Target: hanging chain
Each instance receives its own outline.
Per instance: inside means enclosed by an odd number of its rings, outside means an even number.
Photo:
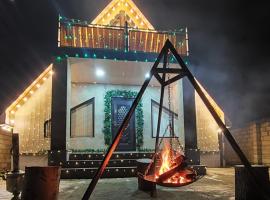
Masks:
[[[174,131],[172,126],[173,122],[173,111],[171,109],[171,84],[169,84],[168,87],[168,100],[169,116],[169,125],[170,137],[174,137]],[[170,61],[169,57],[168,55],[168,61],[167,65],[169,69],[169,63],[170,65],[169,59]],[[170,80],[170,75],[168,72],[168,80]]]

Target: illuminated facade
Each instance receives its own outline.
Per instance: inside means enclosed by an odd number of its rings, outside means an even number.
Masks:
[[[91,23],[59,16],[58,45],[55,60],[6,110],[6,124],[14,126],[14,132],[20,133],[20,153],[37,153],[49,151],[49,165],[62,164],[68,160],[67,151],[102,151],[108,147],[118,127],[130,106],[166,40],[169,39],[186,62],[189,54],[187,29],[183,28],[175,31],[157,31],[131,0],[113,0]],[[169,117],[173,116],[174,129],[176,134],[180,139],[183,145],[189,144],[190,149],[199,153],[199,149],[205,152],[219,152],[217,133],[217,126],[207,126],[214,121],[198,97],[192,90],[191,100],[185,97],[185,84],[181,80],[172,85],[171,92],[166,89],[165,96],[164,109],[161,127],[161,133],[167,136],[166,129]],[[150,151],[154,148],[157,114],[157,109],[159,105],[159,93],[160,87],[157,80],[152,80],[135,115],[121,141],[118,150],[127,152]],[[212,98],[208,95],[223,120],[225,115]],[[196,155],[193,164],[200,164],[200,158]],[[193,125],[188,124],[186,119],[193,116]],[[186,135],[187,129],[193,130],[193,137]],[[174,58],[170,58],[170,65],[177,67]],[[170,111],[168,108],[170,102],[172,106]],[[188,106],[192,108],[188,110],[183,107]],[[192,144],[194,137],[196,141]],[[194,115],[189,113],[194,111]]]

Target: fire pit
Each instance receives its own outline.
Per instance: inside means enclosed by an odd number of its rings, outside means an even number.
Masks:
[[[188,167],[184,153],[179,141],[177,137],[171,137],[169,138],[163,138],[160,143],[157,150],[152,159],[152,161],[146,169],[144,174],[138,172],[138,176],[146,181],[155,183],[161,186],[170,187],[180,187],[192,183],[198,179],[199,177],[194,169]]]

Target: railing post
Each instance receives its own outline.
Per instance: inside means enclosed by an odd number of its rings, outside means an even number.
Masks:
[[[125,25],[124,38],[124,45],[125,43],[124,49],[125,47],[125,52],[129,51],[129,44],[128,46],[129,40],[128,42],[129,38],[128,29],[128,25],[127,21],[125,21]]]

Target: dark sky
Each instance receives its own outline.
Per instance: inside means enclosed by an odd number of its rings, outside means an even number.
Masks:
[[[270,117],[270,33],[269,29],[270,23],[270,6],[259,1],[254,2],[235,0],[202,0],[133,0],[156,29],[166,30],[187,26],[189,30],[190,46],[190,59],[192,70],[196,76],[223,109],[235,127],[252,120]],[[56,44],[57,36],[57,19],[58,13],[67,17],[91,21],[111,0],[14,0],[6,1],[0,0],[0,86],[0,110],[3,111],[39,74],[51,61]]]

